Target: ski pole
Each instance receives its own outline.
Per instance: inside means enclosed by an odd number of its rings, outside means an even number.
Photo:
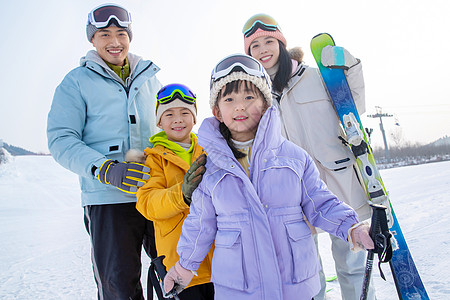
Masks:
[[[167,272],[165,265],[163,263],[163,259],[165,258],[164,254],[153,259],[151,263],[155,266],[156,273],[157,273],[160,280],[160,284],[162,289],[164,293],[164,286],[163,282]],[[167,296],[172,297],[176,300],[180,300],[177,293],[174,288],[170,291],[170,292],[165,295],[165,297]]]
[[[384,205],[371,204],[373,211],[372,215],[370,232],[370,236],[374,242],[374,249],[368,250],[366,262],[365,273],[363,283],[362,292],[359,300],[365,300],[367,299],[373,266],[374,256],[375,253],[385,252],[385,250],[387,243],[386,239],[391,237],[385,237],[382,232],[382,228],[383,226],[379,223],[383,221],[387,223],[386,219],[385,210],[387,209]],[[380,215],[384,213],[384,218]]]
[[[157,296],[157,300],[165,300],[164,295],[160,281],[155,271],[155,264],[151,262],[150,261],[150,266],[148,270],[147,287],[147,299],[153,300],[153,291],[155,291]]]

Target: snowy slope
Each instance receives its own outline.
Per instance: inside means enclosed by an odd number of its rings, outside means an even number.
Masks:
[[[80,205],[78,180],[75,175],[59,166],[51,157],[39,156],[14,157],[10,163],[0,165],[0,232],[2,240],[0,244],[0,299],[96,299],[96,289],[91,270],[89,240],[84,228],[82,209]],[[392,169],[382,171],[382,176],[391,195],[391,199],[416,263],[431,299],[450,299],[450,262],[449,258],[450,230],[448,223],[450,215],[450,162],[436,163]],[[389,282],[382,281],[376,268],[373,273],[378,299],[397,299],[389,268],[387,264],[383,268]],[[331,276],[334,272],[327,234],[320,234],[321,252],[326,274]],[[338,282],[331,282],[328,287],[333,289],[328,293],[328,299],[340,299]],[[144,267],[148,267],[148,258],[143,258]],[[145,271],[142,278],[146,282]]]

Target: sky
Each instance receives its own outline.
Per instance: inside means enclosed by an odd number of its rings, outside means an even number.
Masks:
[[[83,211],[80,205],[80,192],[77,175],[57,164],[50,156],[20,156],[5,164],[0,164],[0,234],[2,241],[0,248],[0,299],[8,299],[33,300],[37,299],[56,300],[64,299],[75,300],[96,299],[96,290],[90,258],[90,242],[83,223]],[[389,169],[380,171],[389,192],[394,209],[420,275],[430,298],[437,300],[449,299],[450,267],[448,240],[450,233],[448,222],[450,215],[449,193],[450,161]],[[388,264],[381,265],[387,281],[381,280],[376,257],[373,267],[371,285],[375,286],[378,299],[397,299],[394,283]],[[333,276],[335,272],[328,234],[319,234],[319,248],[326,276]],[[327,283],[327,288],[332,290],[326,294],[328,300],[341,300],[338,281]],[[142,260],[145,271],[149,265],[149,259],[144,255]],[[147,273],[143,272],[141,280],[146,288]]]
[[[373,128],[372,147],[384,147],[378,118],[367,117],[380,111],[393,116],[382,118],[389,146],[407,143],[428,143],[450,134],[450,97],[448,91],[450,76],[446,66],[450,40],[448,36],[450,3],[446,0],[419,1],[415,0],[381,1],[358,0],[338,1],[333,0],[307,1],[279,0],[275,1],[209,0],[131,0],[126,1],[108,1],[123,5],[131,12],[133,21],[133,40],[130,45],[130,52],[151,60],[162,69],[157,75],[163,85],[176,82],[187,84],[198,96],[198,127],[204,118],[212,115],[209,106],[209,76],[214,65],[222,58],[230,54],[243,52],[242,26],[248,18],[257,13],[267,13],[277,20],[287,40],[287,48],[301,46],[305,53],[304,62],[310,66],[316,66],[309,47],[311,38],[319,33],[326,32],[332,35],[337,45],[342,46],[362,61],[366,88],[366,113],[362,118],[364,127]],[[3,59],[3,71],[0,75],[0,139],[9,144],[36,152],[47,153],[46,122],[55,89],[69,71],[79,65],[80,58],[93,48],[86,38],[85,28],[88,11],[104,2],[95,0],[44,0],[38,1],[24,0],[2,1],[1,26],[4,30],[0,42]]]

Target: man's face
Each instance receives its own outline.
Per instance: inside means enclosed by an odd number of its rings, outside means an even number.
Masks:
[[[108,27],[100,29],[96,31],[91,41],[96,49],[101,58],[107,62],[119,66],[123,66],[129,50],[129,45],[130,41],[127,32],[122,28],[117,27],[113,25]]]

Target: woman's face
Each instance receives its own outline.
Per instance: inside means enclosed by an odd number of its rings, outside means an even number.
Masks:
[[[259,61],[260,61],[263,66],[266,70],[274,66],[278,63],[280,51],[279,48],[279,44],[277,39],[269,36],[264,36],[254,39],[250,45],[250,55]]]

